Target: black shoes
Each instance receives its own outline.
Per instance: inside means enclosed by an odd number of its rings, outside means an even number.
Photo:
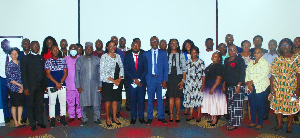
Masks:
[[[35,125],[33,126],[31,126],[31,131],[36,131],[37,129]]]
[[[65,119],[65,116],[61,116],[60,119],[60,123],[64,126],[68,126],[68,124]]]
[[[48,127],[44,124],[37,124],[37,126],[39,126],[41,128],[46,128]]]
[[[5,123],[10,123],[10,118],[5,118]]]
[[[112,127],[112,124],[108,125],[106,121],[107,128],[108,127]]]
[[[51,128],[55,127],[55,118],[51,118],[50,121],[50,126]]]
[[[101,121],[99,120],[101,119],[96,119],[98,120],[93,122],[98,125],[102,125]]]
[[[161,123],[167,124],[167,122],[164,118],[162,119],[158,119],[158,121],[163,122]]]
[[[87,121],[83,121],[82,119],[80,126],[83,126],[87,124]]]
[[[126,107],[126,110],[129,111],[130,111],[130,107]]]
[[[121,123],[119,123],[121,122],[117,123],[113,120],[112,119],[112,123],[116,123],[117,125],[121,125]]]
[[[192,121],[190,120],[194,119],[194,117],[190,118],[191,119],[187,118],[186,121]]]
[[[146,120],[145,122],[144,118],[140,119],[139,118],[139,122],[142,124],[146,124]]]
[[[132,118],[130,122],[130,124],[135,124],[136,123],[136,119]]]
[[[146,123],[147,125],[151,125],[152,121],[152,119],[148,119]]]
[[[26,122],[27,124],[27,118],[22,118],[21,123],[25,124]]]

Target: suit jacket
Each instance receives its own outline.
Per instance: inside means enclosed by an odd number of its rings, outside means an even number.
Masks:
[[[45,90],[47,86],[47,82],[46,75],[45,71],[44,66],[45,61],[43,56],[39,55],[36,55],[41,59],[37,62],[39,63],[33,63],[33,59],[32,61],[34,55],[30,54],[27,55],[22,57],[20,62],[21,72],[21,77],[23,85],[24,90],[28,89],[29,91],[37,89],[39,87],[43,90]],[[37,78],[37,64],[40,64],[41,69],[43,74],[41,74],[43,78],[42,80],[38,81]]]
[[[158,74],[158,80],[161,84],[164,81],[168,81],[168,73],[169,69],[168,68],[168,59],[166,51],[159,49],[158,50],[157,64]],[[152,79],[153,81],[152,72],[152,54],[151,49],[149,50],[144,52],[145,57],[146,56],[148,64],[148,72],[146,76],[146,78],[147,84],[151,84]]]
[[[126,85],[129,86],[133,83],[133,79],[140,79],[142,84],[142,85],[146,86],[146,80],[145,78],[148,71],[148,65],[146,57],[140,52],[138,58],[138,62],[137,71],[135,68],[135,64],[132,52],[130,53],[126,53],[124,63],[125,63],[124,66],[125,76],[128,78],[127,83]]]

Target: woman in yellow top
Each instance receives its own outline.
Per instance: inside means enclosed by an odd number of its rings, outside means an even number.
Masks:
[[[269,63],[264,58],[260,58],[264,55],[261,48],[256,48],[254,52],[254,54],[255,60],[251,60],[248,64],[248,66],[246,70],[246,76],[245,80],[249,90],[247,91],[250,93],[248,97],[251,110],[251,124],[247,127],[255,127],[255,129],[259,130],[263,128],[262,126],[263,122],[264,110],[264,101],[266,101],[267,97],[267,93],[269,92],[269,88],[270,82],[268,77],[269,71]],[[258,113],[258,125],[256,125],[256,110]]]
[[[278,125],[272,129],[275,131],[282,129],[282,115],[288,115],[288,121],[286,133],[292,133],[292,125],[293,115],[299,112],[299,97],[300,91],[299,93],[300,87],[300,59],[299,55],[293,53],[294,46],[292,40],[285,38],[280,41],[279,46],[279,50],[280,56],[274,59],[271,68],[271,93],[269,96],[270,104],[270,108],[276,112],[277,116]]]

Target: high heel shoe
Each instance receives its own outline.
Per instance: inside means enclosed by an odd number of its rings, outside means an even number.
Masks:
[[[117,123],[113,120],[112,119],[112,123],[116,123],[117,125],[121,125],[121,123],[119,123],[121,122]]]
[[[108,125],[106,121],[107,128],[108,127],[112,127],[112,124]]]
[[[215,124],[210,124],[210,126],[216,126],[217,122],[218,124],[218,119]]]
[[[173,113],[170,113],[170,117],[169,122],[173,122]],[[171,119],[172,117],[172,121]]]
[[[193,117],[189,119],[188,117],[186,120],[187,121],[189,121],[195,118]]]
[[[176,121],[175,119],[176,123],[178,123],[180,122],[180,114],[176,114]],[[177,120],[177,116],[179,116],[179,120]]]

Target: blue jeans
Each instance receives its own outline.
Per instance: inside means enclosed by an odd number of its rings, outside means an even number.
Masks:
[[[256,112],[258,112],[258,125],[262,125],[263,124],[264,108],[264,104],[266,100],[267,96],[267,92],[269,91],[270,87],[269,87],[264,91],[260,93],[256,93],[256,90],[254,84],[253,85],[253,92],[251,94],[250,93],[248,97],[251,113],[251,123],[256,124]]]

